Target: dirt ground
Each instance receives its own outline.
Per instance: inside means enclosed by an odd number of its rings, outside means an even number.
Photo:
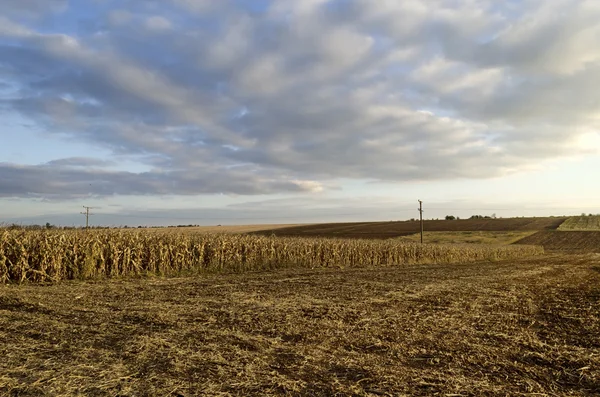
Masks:
[[[510,262],[493,262],[459,265],[423,265],[381,269],[289,270],[182,278],[71,282],[54,285],[0,285],[0,395],[21,396],[405,396],[600,396],[600,255],[556,255]]]
[[[526,237],[516,242],[517,244],[536,245],[543,246],[546,251],[556,252],[585,253],[600,253],[600,231],[558,231],[541,231]]]
[[[386,222],[332,223],[281,227],[256,231],[257,234],[262,234],[282,236],[356,238],[379,238],[384,239],[405,236],[420,232],[420,221],[390,221]],[[472,231],[503,232],[555,230],[568,218],[564,217],[536,217],[532,218],[465,219],[459,220],[424,220],[424,228],[426,232],[458,232]]]

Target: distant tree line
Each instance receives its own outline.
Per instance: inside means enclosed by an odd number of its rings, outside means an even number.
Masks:
[[[491,216],[483,215],[473,215],[468,219],[496,219],[496,214],[492,214]],[[445,218],[445,220],[460,220],[460,217],[452,215],[446,215]]]

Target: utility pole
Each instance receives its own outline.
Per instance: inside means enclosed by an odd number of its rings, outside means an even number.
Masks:
[[[420,214],[420,239],[422,245],[423,243],[423,214],[422,203],[424,203],[420,200],[418,200],[420,205],[418,210]]]
[[[89,227],[89,216],[94,214],[90,214],[90,209],[92,209],[95,207],[91,207],[83,206],[83,207],[85,210],[85,212],[80,212],[80,214],[82,214],[86,216],[86,231]]]

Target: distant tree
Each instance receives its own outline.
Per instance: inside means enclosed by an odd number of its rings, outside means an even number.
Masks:
[[[452,215],[446,215],[445,218],[445,220],[456,220],[456,217]]]
[[[495,218],[495,213],[493,216],[483,215],[473,215],[468,219],[490,219]]]

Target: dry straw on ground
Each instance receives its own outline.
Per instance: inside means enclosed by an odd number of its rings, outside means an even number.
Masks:
[[[0,232],[0,282],[41,282],[71,279],[109,278],[148,275],[171,275],[202,271],[236,271],[259,270],[287,267],[326,267],[387,266],[414,263],[448,263],[506,259],[543,254],[543,248],[532,246],[486,246],[424,245],[396,241],[285,238],[245,235],[162,233],[139,231],[40,231],[5,230]]]
[[[572,231],[570,230],[579,231],[589,230],[592,231],[600,231],[600,216],[596,215],[596,216],[589,215],[591,216],[581,216],[571,217],[566,220],[558,227],[558,230],[563,231]]]
[[[409,265],[392,268],[294,269],[238,274],[207,274],[192,277],[63,282],[43,286],[33,283],[0,285],[0,396],[93,396],[97,397],[172,396],[315,396],[397,397],[401,396],[530,397],[553,396],[590,397],[600,395],[600,255],[551,255],[517,260],[449,265]]]

